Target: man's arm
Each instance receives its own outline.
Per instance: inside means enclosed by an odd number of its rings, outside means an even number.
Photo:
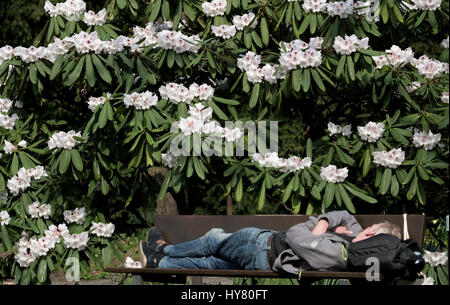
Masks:
[[[327,220],[326,219],[322,219],[318,221],[318,222],[313,229],[311,233],[314,235],[320,235],[326,233],[327,229],[328,231],[329,224]]]
[[[354,233],[358,233],[362,231],[361,227],[357,221],[354,216],[343,210],[344,211],[333,211],[323,214],[319,215],[318,220],[325,220],[329,223],[328,229],[333,230],[337,227],[341,226],[345,227],[350,231]]]

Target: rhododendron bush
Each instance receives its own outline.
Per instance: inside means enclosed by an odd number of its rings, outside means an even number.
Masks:
[[[444,0],[383,0],[377,1],[287,0],[115,0],[97,1],[92,5],[81,0],[51,1],[42,6],[48,16],[47,23],[33,45],[0,45],[0,190],[1,252],[13,253],[0,262],[8,275],[25,284],[47,282],[49,271],[64,268],[69,257],[80,259],[85,270],[90,263],[100,268],[111,261],[111,253],[117,252],[115,229],[128,222],[127,214],[141,204],[154,206],[169,190],[175,195],[190,190],[199,201],[204,197],[223,203],[225,197],[263,212],[272,207],[309,214],[344,208],[351,212],[440,213],[433,207],[435,198],[446,201],[448,189],[448,104],[449,100],[448,27],[449,2]],[[257,151],[244,146],[244,154],[219,153],[252,142],[246,128],[238,124],[226,125],[226,121],[239,122],[278,122],[278,149]],[[181,136],[191,140],[202,139],[209,148],[211,139],[222,141],[212,154],[198,153],[194,144],[189,155],[176,154],[171,143]],[[168,168],[161,185],[147,172],[154,165]],[[102,261],[94,253],[101,248]]]

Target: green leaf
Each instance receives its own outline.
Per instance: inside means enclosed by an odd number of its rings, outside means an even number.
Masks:
[[[417,175],[414,175],[414,177],[409,189],[407,193],[407,199],[410,200],[414,197],[417,191],[418,178]]]
[[[322,80],[319,74],[316,69],[311,69],[311,73],[315,82],[320,89],[321,90],[325,92],[326,90],[326,89]]]
[[[363,166],[363,172],[362,174],[364,178],[368,173],[370,169],[371,165],[371,161],[370,150],[368,149],[366,149],[364,153]]]
[[[350,197],[342,184],[343,183],[338,183],[337,185],[341,198],[343,201],[346,207],[351,213],[356,213],[355,208]]]
[[[334,183],[327,183],[325,189],[325,193],[323,198],[322,203],[325,208],[328,208],[331,204],[333,202],[334,194],[336,190],[336,187]]]
[[[214,96],[213,99],[214,100],[221,103],[229,105],[234,105],[232,106],[240,105],[240,102],[236,100],[228,99],[223,98]]]
[[[90,54],[87,54],[86,57],[86,73],[87,79],[89,86],[94,87],[96,80],[95,73],[91,58]]]
[[[348,191],[354,195],[355,196],[369,203],[377,203],[377,201],[376,199],[365,194],[358,190],[354,187],[348,184],[349,183],[345,183],[343,184],[347,191]]]
[[[301,82],[303,90],[305,93],[308,92],[310,85],[311,79],[310,70],[308,69],[304,69],[301,76]]]
[[[166,19],[166,21],[170,19],[170,6],[169,1],[164,1],[164,3],[162,5],[162,15],[164,19],[165,21]]]
[[[290,181],[287,186],[283,193],[282,202],[284,203],[290,198],[294,184],[294,176]]]
[[[346,56],[344,55],[340,58],[336,71],[336,77],[339,77],[342,73],[343,72],[346,60]]]
[[[50,80],[54,80],[59,73],[60,73],[62,66],[62,64],[65,58],[64,55],[59,55],[54,63],[49,76]]]
[[[392,171],[390,168],[386,168],[381,179],[380,188],[379,190],[381,195],[385,195],[389,188],[391,183]]]
[[[92,60],[100,76],[106,83],[111,84],[112,80],[111,76],[109,72],[105,67],[98,56],[94,54],[92,54]]]
[[[313,147],[311,138],[309,138],[307,139],[306,148],[306,156],[310,158],[314,157],[313,156]]]
[[[292,71],[292,86],[295,92],[296,92],[300,91],[301,85],[301,79],[300,81],[301,74],[301,70],[297,70],[299,69]]]
[[[226,114],[213,102],[215,101],[209,100],[208,99],[207,104],[213,109],[214,113],[221,119],[224,120],[228,120],[228,118]]]
[[[173,172],[169,170],[166,174],[166,175],[162,184],[161,183],[161,188],[157,198],[157,200],[162,200],[167,191],[171,179],[172,173]]]
[[[258,196],[257,205],[257,210],[260,211],[262,210],[265,204],[266,196],[266,190],[265,183],[262,183]]]
[[[1,225],[1,229],[0,236],[2,240],[5,247],[8,251],[12,250],[12,245],[10,237],[5,225]]]
[[[395,198],[398,195],[399,191],[399,183],[397,179],[396,175],[392,175],[390,188],[390,192]]]
[[[205,174],[200,163],[203,162],[196,157],[193,157],[193,163],[195,171],[200,179],[205,180]]]
[[[71,151],[70,149],[71,159],[73,164],[76,169],[81,172],[82,170],[83,172],[83,162],[79,153],[78,150],[74,149],[72,149]]]
[[[256,84],[255,84],[252,90],[251,96],[249,102],[249,106],[250,108],[254,108],[256,105],[258,101],[260,90],[260,84],[258,83]]]
[[[156,19],[159,13],[161,5],[161,1],[163,0],[156,0],[152,7],[151,12],[149,19],[150,22],[154,22]]]
[[[127,1],[125,0],[117,0],[117,4],[120,9],[124,9],[126,7],[127,3]]]
[[[355,80],[355,72],[353,60],[351,56],[347,56],[347,65],[349,76],[351,80]]]
[[[243,197],[243,179],[242,175],[241,175],[238,181],[237,186],[235,192],[235,198],[236,202],[241,202]]]
[[[196,20],[196,16],[195,11],[188,3],[189,2],[183,2],[183,6],[184,12],[188,18],[192,21],[194,21]],[[160,1],[162,0],[158,0],[156,1]],[[153,14],[153,11],[152,12]]]
[[[263,46],[268,46],[269,42],[269,32],[266,18],[264,17],[262,17],[260,22],[260,26],[262,42],[265,45]]]
[[[64,174],[67,170],[70,164],[71,159],[71,155],[69,151],[69,150],[64,149],[61,154],[59,160],[59,170],[60,174]]]
[[[29,67],[29,74],[30,80],[32,83],[33,84],[37,84],[37,69],[35,64],[33,63],[31,63]]]
[[[39,283],[43,283],[46,281],[47,277],[47,263],[46,259],[42,258],[40,261],[38,268],[37,277],[37,279]]]
[[[73,71],[70,73],[65,84],[68,86],[71,86],[75,81],[79,79],[80,76],[83,69],[84,63],[86,57],[84,56],[82,56],[79,60]]]
[[[321,200],[321,195],[316,185],[314,185],[311,189],[311,195],[317,200]]]

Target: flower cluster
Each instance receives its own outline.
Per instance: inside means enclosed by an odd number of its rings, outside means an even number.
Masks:
[[[313,12],[315,13],[322,12],[326,11],[327,7],[327,1],[325,0],[305,0],[302,5],[303,10],[307,13]]]
[[[227,5],[227,0],[214,0],[211,2],[203,2],[202,5],[202,9],[206,16],[212,17],[216,16],[220,16],[225,14]]]
[[[83,233],[75,234],[67,234],[63,236],[66,247],[78,250],[84,250],[87,246],[88,240],[89,242],[88,232],[81,232]]]
[[[82,54],[86,53],[93,52],[97,54],[101,53],[105,48],[105,42],[99,39],[98,32],[94,31],[90,33],[85,32],[81,32],[77,34],[75,34],[68,38],[65,38],[65,40],[71,43],[75,46],[77,52]],[[124,44],[118,43],[116,50],[117,52],[122,51]],[[114,40],[119,43],[122,40]]]
[[[149,108],[156,105],[158,101],[158,97],[150,91],[146,91],[141,93],[134,92],[130,94],[125,94],[124,97],[124,103],[127,108],[131,106],[137,109],[138,110],[142,110],[151,109]]]
[[[359,136],[360,134],[361,139],[369,142],[372,143],[376,142],[379,138],[381,138],[385,130],[384,125],[383,123],[368,122],[365,126],[358,126],[357,128]]]
[[[311,38],[309,44],[299,39],[291,42],[287,44],[283,42],[283,46],[285,47],[286,51],[282,48],[280,57],[279,62],[282,68],[288,71],[299,68],[316,67],[320,66],[322,59],[321,51],[319,50],[322,46],[323,39],[320,37],[314,37],[316,38]]]
[[[28,188],[31,184],[32,179],[38,180],[42,177],[47,177],[48,175],[42,166],[37,166],[34,168],[26,169],[22,167],[18,171],[15,176],[14,176],[7,181],[7,187],[14,196],[19,194],[20,191],[23,191]]]
[[[199,85],[196,83],[191,84],[189,88],[185,87],[184,85],[171,82],[159,88],[159,92],[161,96],[161,98],[166,99],[175,104],[177,104],[181,102],[185,103],[190,104],[194,98],[198,98],[200,100],[211,100],[214,95],[214,88],[206,84]]]
[[[236,33],[236,27],[233,25],[226,25],[214,26],[215,25],[211,26],[211,29],[215,36],[220,37],[224,39],[229,39],[233,37]]]
[[[412,60],[411,58],[411,64],[417,69],[420,74],[425,76],[426,78],[430,79],[434,78],[438,76],[442,73],[449,73],[449,64],[447,63],[440,62],[440,61],[428,58],[428,56],[424,55],[417,59],[413,58]]]
[[[97,13],[96,13],[93,11],[89,11],[84,14],[84,21],[87,25],[91,26],[96,25],[100,26],[104,24],[106,21],[106,10],[105,8],[103,9]]]
[[[159,46],[164,49],[173,49],[176,53],[191,52],[195,53],[199,51],[200,46],[196,43],[200,41],[199,35],[188,36],[180,32],[175,31],[163,30],[157,34],[157,42]]]
[[[269,153],[263,154],[256,153],[252,155],[253,162],[257,162],[260,166],[265,167],[270,167],[278,169],[282,172],[295,172],[306,168],[310,168],[312,164],[312,160],[308,157],[302,159],[296,156],[292,156],[288,158],[280,158],[277,152],[267,152]]]
[[[272,66],[268,64],[264,65],[263,67],[259,67],[261,60],[261,56],[249,51],[242,57],[238,58],[237,63],[238,68],[246,72],[248,81],[254,83],[260,83],[263,79],[273,84],[276,83],[278,79],[284,79],[286,76],[286,71],[277,65]]]
[[[330,133],[330,137],[331,136],[335,134],[342,134],[343,136],[350,137],[352,133],[351,129],[353,125],[349,124],[342,127],[331,122],[328,122],[328,124],[327,128]]]
[[[251,13],[240,15],[242,16],[234,16],[232,20],[233,22],[233,24],[237,30],[243,30],[246,26],[250,26],[250,28],[254,28],[256,27],[258,23],[257,19],[255,19],[255,15],[253,12],[249,12]],[[251,26],[250,24],[251,22]]]
[[[8,212],[6,211],[0,211],[0,225],[8,225],[10,221],[11,218]]]
[[[106,97],[103,96],[99,97],[89,97],[88,101],[85,102],[88,104],[88,107],[93,113],[97,107],[104,104],[111,96],[112,95],[108,92],[106,95]]]
[[[342,19],[349,18],[347,17],[353,13],[353,0],[346,0],[348,1],[343,1],[331,2],[327,4],[327,11],[330,16],[338,16]]]
[[[5,129],[10,129],[14,128],[15,122],[18,118],[18,114],[12,114],[11,116],[7,114],[10,110],[13,104],[13,101],[9,99],[5,98],[0,98],[0,127],[4,128]]]
[[[92,230],[92,233],[100,237],[111,237],[115,229],[115,225],[112,223],[110,223],[106,224],[101,222],[95,223],[97,222],[92,222],[92,224],[90,230]]]
[[[51,17],[62,16],[66,17],[69,20],[80,20],[80,16],[86,11],[86,3],[81,0],[68,0],[64,2],[54,5],[49,1],[47,0],[44,5],[44,9]]]
[[[445,265],[448,260],[448,253],[447,251],[441,252],[432,252],[424,249],[424,253],[423,257],[425,262],[430,264],[430,266],[435,267],[439,265]]]
[[[62,40],[55,37],[53,42],[49,44],[48,45],[45,49],[44,54],[44,58],[48,60],[53,63],[54,63],[59,55],[62,55],[67,53],[73,45],[74,44],[68,40],[70,39],[64,39]]]
[[[417,147],[422,147],[426,150],[431,150],[438,144],[441,139],[441,135],[440,133],[436,134],[434,134],[430,131],[426,132],[415,129],[413,137],[413,144]]]
[[[434,11],[439,8],[440,8],[442,1],[443,0],[411,0],[414,5],[409,5],[409,9],[430,10]]]
[[[368,46],[369,38],[367,37],[362,39],[358,39],[358,37],[354,34],[350,35],[352,36],[345,35],[345,39],[340,36],[335,37],[334,45],[333,46],[337,53],[343,55],[349,55],[357,51],[358,50],[364,49],[368,49],[369,45]]]
[[[49,219],[51,212],[51,205],[49,204],[42,204],[38,201],[34,201],[28,208],[28,211],[32,218],[35,218],[42,217],[45,219]]]
[[[142,266],[141,262],[137,261],[135,261],[130,257],[128,256],[126,259],[125,264],[125,268],[142,268]]]
[[[73,210],[67,210],[63,212],[64,220],[68,223],[84,224],[83,223],[87,215],[87,214],[84,207],[80,208],[76,208]]]
[[[339,169],[334,165],[330,165],[326,167],[321,167],[320,177],[325,181],[331,183],[342,183],[347,178],[348,174],[348,170],[346,167]]]
[[[378,164],[384,167],[392,168],[394,169],[401,165],[402,163],[405,159],[405,152],[400,148],[396,148],[398,149],[392,149],[389,151],[376,151],[372,153],[372,154],[374,158],[373,163]]]
[[[178,157],[174,156],[169,150],[167,153],[162,153],[162,164],[167,167],[170,168],[171,168],[175,167],[178,163],[179,160]]]
[[[74,137],[81,137],[81,132],[76,132],[72,130],[68,132],[67,133],[62,131],[61,132],[57,132],[52,135],[48,142],[48,146],[50,150],[54,148],[61,148],[65,149],[70,150],[80,143],[80,142],[74,139]]]
[[[394,44],[390,49],[386,50],[387,55],[373,56],[372,57],[376,65],[376,69],[380,69],[386,65],[391,65],[395,68],[402,66],[410,62],[414,58],[414,54],[411,48],[408,47],[407,49],[403,50],[399,47]]]
[[[17,151],[18,150],[17,146],[18,146],[21,147],[26,147],[27,144],[25,140],[20,141],[16,146],[14,145],[10,142],[6,140],[4,140],[4,152],[7,154],[11,154]]]

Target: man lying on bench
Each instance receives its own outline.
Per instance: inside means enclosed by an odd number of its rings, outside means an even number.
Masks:
[[[201,269],[234,269],[283,271],[296,274],[301,270],[337,271],[346,269],[347,263],[347,248],[349,244],[364,240],[380,233],[391,234],[401,239],[400,228],[388,222],[375,224],[363,230],[355,218],[346,211],[332,211],[293,226],[286,232],[280,232],[252,227],[244,228],[233,233],[226,233],[221,229],[215,227],[198,239],[174,245],[169,245],[164,241],[160,232],[154,226],[150,229],[146,241],[141,241],[140,246],[142,266],[148,268]]]

